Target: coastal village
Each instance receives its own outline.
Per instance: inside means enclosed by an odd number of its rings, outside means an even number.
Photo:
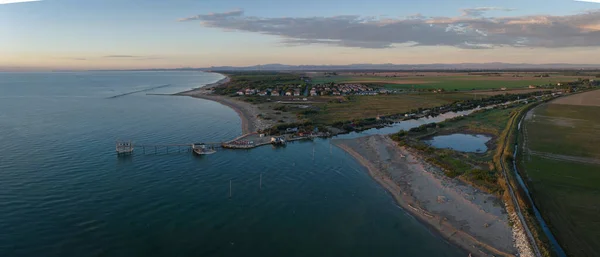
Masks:
[[[236,95],[241,96],[262,96],[260,97],[271,96],[275,97],[284,96],[337,96],[360,95],[374,95],[390,93],[394,91],[381,88],[373,88],[363,84],[339,84],[332,83],[328,84],[317,84],[312,86],[304,85],[292,85],[284,86],[280,85],[273,88],[269,88],[262,90],[255,88],[248,88],[242,89],[236,92]]]

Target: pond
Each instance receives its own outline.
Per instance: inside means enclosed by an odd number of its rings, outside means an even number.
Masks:
[[[457,151],[468,152],[473,152],[482,153],[487,151],[488,149],[486,145],[487,142],[493,138],[486,135],[476,134],[478,135],[468,134],[452,134],[450,135],[444,135],[436,136],[431,139],[424,141],[428,144],[436,148],[449,148]]]

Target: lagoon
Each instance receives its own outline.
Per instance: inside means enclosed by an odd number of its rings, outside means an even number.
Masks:
[[[458,133],[456,134],[435,136],[431,139],[424,141],[427,143],[436,148],[449,148],[457,151],[466,152],[485,153],[488,149],[486,143],[492,139],[492,137],[486,135],[476,134],[478,135],[468,134],[464,134]]]

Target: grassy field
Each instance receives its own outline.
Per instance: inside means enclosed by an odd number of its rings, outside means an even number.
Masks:
[[[471,78],[465,78],[448,77],[444,78],[439,78],[430,83],[410,85],[385,84],[385,88],[393,89],[400,88],[433,89],[442,88],[446,90],[466,90],[489,89],[497,89],[505,87],[508,88],[522,88],[527,87],[530,85],[543,85],[551,83],[563,82],[565,78],[542,78],[534,79],[512,80],[481,80],[479,79],[475,80]]]
[[[483,96],[492,96],[496,95],[513,94],[525,94],[534,92],[553,91],[555,91],[553,89],[545,88],[528,89],[522,88],[513,88],[515,89],[499,90],[490,91],[488,90],[477,90],[465,92],[466,93],[474,95]]]
[[[268,88],[274,88],[278,86],[286,90],[288,86],[292,86],[304,84],[304,81],[301,80],[299,74],[276,72],[232,72],[225,74],[230,77],[230,82],[224,85],[215,88],[215,91],[220,94],[234,94],[236,91],[247,88],[252,88],[260,90],[264,90]]]
[[[567,253],[573,256],[600,256],[600,219],[598,215],[600,208],[600,166],[545,159],[537,156],[531,156],[524,166],[528,176],[533,180],[531,190],[535,198],[536,204],[540,209],[545,220],[549,222],[551,229],[559,242]]]
[[[571,97],[577,99],[593,97],[599,91],[593,91],[563,98],[538,107],[533,111],[533,115],[526,117],[522,142],[531,152],[525,151],[519,160],[519,164],[526,175],[533,196],[542,214],[560,243],[568,254],[574,256],[600,256],[600,218],[597,214],[600,209],[600,165],[578,161],[569,160],[564,157],[572,156],[600,160],[600,107],[596,106],[571,105],[567,104],[556,104],[556,102],[569,103]],[[559,156],[549,158],[545,153],[555,154]]]
[[[556,104],[548,104],[536,108],[534,115],[527,121],[528,139],[528,147],[535,151],[574,156],[600,158],[600,107],[592,106],[583,106]]]
[[[337,121],[344,121],[368,118],[373,118],[379,115],[388,115],[401,113],[420,108],[428,108],[450,103],[458,100],[473,99],[473,95],[462,94],[458,93],[454,94],[431,94],[407,94],[389,95],[367,96],[349,96],[347,101],[340,103],[334,101],[327,103],[317,104],[319,111],[308,115],[306,117],[316,123],[326,124],[330,124]]]
[[[333,76],[322,76],[316,75],[312,77],[312,82],[316,84],[328,83],[332,82],[339,83],[367,83],[376,84],[391,89],[444,89],[448,91],[458,90],[497,89],[504,87],[509,88],[523,88],[532,85],[538,85],[555,84],[559,82],[567,82],[576,81],[580,78],[593,78],[595,77],[585,75],[579,76],[571,76],[556,74],[552,74],[548,77],[535,77],[536,74],[522,74],[504,73],[498,76],[478,75],[470,75],[467,73],[426,73],[416,75],[408,74],[394,77],[389,75],[383,76],[375,74],[341,74]]]
[[[471,131],[482,132],[492,134],[498,136],[505,128],[511,112],[513,112],[515,108],[508,108],[504,109],[496,109],[481,111],[468,116],[466,118],[455,121],[442,122],[446,129],[465,129]]]

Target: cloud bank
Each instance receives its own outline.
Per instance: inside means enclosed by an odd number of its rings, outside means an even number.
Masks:
[[[493,7],[462,9],[462,15],[454,17],[427,17],[420,14],[404,18],[384,19],[354,15],[323,17],[297,17],[265,18],[245,15],[244,10],[234,10],[229,12],[202,14],[181,19],[180,22],[199,21],[202,26],[230,31],[242,31],[281,37],[283,44],[292,45],[320,44],[361,48],[390,48],[398,44],[414,46],[450,46],[467,49],[483,49],[506,46],[519,47],[553,48],[576,47],[600,47],[600,9],[572,15],[558,16],[545,15],[510,17],[482,17],[487,11],[512,11],[512,9]]]
[[[474,8],[462,9],[462,16],[480,17],[481,16],[487,12],[492,11],[501,11],[508,12],[516,10],[514,9],[509,8],[493,7],[477,7],[479,8]]]
[[[0,0],[0,5],[3,4],[11,4],[18,3],[33,2],[37,2],[42,0]]]
[[[106,55],[108,56],[104,56],[104,58],[138,58],[141,56],[127,55]]]
[[[133,55],[107,55],[103,56],[86,56],[72,57],[66,58],[66,59],[76,61],[94,61],[103,60],[124,61],[134,61],[153,60],[164,59],[164,57],[160,56],[153,56]],[[57,58],[59,59],[63,59],[65,58]]]

